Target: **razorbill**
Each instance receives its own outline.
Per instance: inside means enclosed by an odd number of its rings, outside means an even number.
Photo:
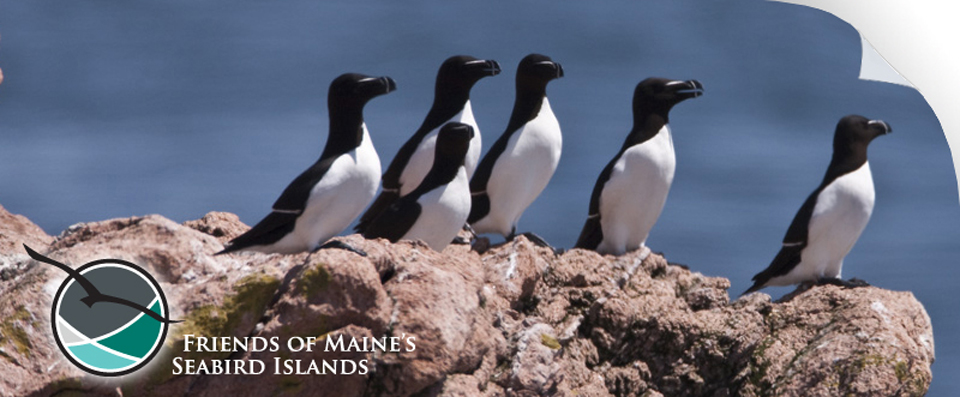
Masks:
[[[381,166],[363,118],[363,108],[370,99],[396,90],[395,81],[388,77],[371,77],[359,74],[343,74],[331,83],[328,95],[328,106],[330,122],[328,139],[319,160],[290,183],[274,204],[272,212],[247,232],[230,241],[220,254],[241,250],[286,254],[318,249],[321,244],[345,230],[375,195],[380,179]],[[340,243],[333,242],[328,246],[352,249]]]
[[[501,69],[498,63],[492,60],[482,60],[469,56],[454,56],[446,60],[440,67],[436,80],[434,102],[421,126],[414,134],[400,149],[383,175],[383,188],[381,193],[370,207],[363,215],[355,230],[363,233],[369,222],[387,208],[398,198],[408,194],[418,186],[431,168],[437,134],[441,126],[449,122],[460,122],[471,126],[474,131],[474,137],[471,141],[465,162],[468,177],[472,175],[479,159],[481,148],[481,136],[474,117],[469,97],[472,87],[482,78],[499,74]]]
[[[751,293],[767,286],[782,286],[806,282],[844,283],[840,280],[843,260],[855,244],[868,222],[874,206],[875,194],[872,177],[867,158],[867,147],[874,138],[892,132],[889,124],[880,120],[869,120],[859,115],[851,115],[840,119],[835,131],[832,158],[822,182],[804,202],[786,232],[781,249],[767,268],[753,277],[754,284],[745,293]]]
[[[497,233],[511,240],[515,237],[517,222],[524,211],[544,189],[556,170],[561,155],[562,141],[561,130],[546,95],[546,85],[552,80],[562,77],[564,73],[561,65],[541,54],[530,54],[521,60],[516,74],[516,98],[511,116],[505,131],[482,159],[470,183],[472,198],[471,212],[468,221],[476,233]],[[534,235],[528,234],[533,239],[543,241]]]
[[[594,187],[590,202],[589,215],[575,247],[595,250],[600,253],[619,255],[643,247],[651,229],[656,222],[664,206],[675,172],[675,154],[668,118],[671,108],[682,101],[702,95],[704,86],[696,80],[680,81],[659,78],[647,78],[636,86],[633,99],[634,124],[621,149],[602,171]]]
[[[475,133],[472,126],[464,123],[452,122],[446,124],[440,129],[436,142],[434,160],[432,166],[423,180],[414,190],[393,202],[389,207],[370,222],[363,234],[366,238],[385,238],[393,242],[400,240],[421,240],[434,250],[441,251],[452,241],[464,224],[469,214],[471,202],[469,187],[469,181],[465,167],[465,159]]]

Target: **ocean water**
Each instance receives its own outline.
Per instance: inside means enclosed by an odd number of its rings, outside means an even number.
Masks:
[[[590,193],[599,172],[619,148],[631,125],[630,102],[634,84],[648,76],[701,80],[705,96],[679,104],[671,114],[678,164],[672,192],[647,245],[707,275],[731,278],[733,296],[750,286],[750,277],[768,265],[797,209],[820,181],[830,159],[833,129],[840,117],[853,113],[890,122],[895,132],[874,141],[869,154],[878,196],[872,220],[845,262],[844,277],[859,277],[884,288],[912,291],[927,308],[934,325],[937,354],[930,396],[958,394],[960,383],[960,337],[954,284],[960,277],[960,208],[949,150],[937,118],[918,92],[905,87],[859,80],[860,38],[852,27],[826,13],[798,6],[762,1],[612,1],[601,7],[588,3],[498,2],[469,3],[305,1],[171,1],[156,3],[61,2],[0,2],[0,64],[6,79],[0,87],[0,202],[11,212],[23,214],[54,235],[73,223],[157,213],[182,222],[211,211],[231,211],[249,225],[259,221],[288,182],[318,157],[327,136],[326,91],[330,81],[344,71],[392,76],[399,90],[369,103],[365,117],[384,166],[421,122],[431,102],[436,69],[446,57],[460,53],[499,60],[505,73],[479,82],[471,95],[486,150],[506,126],[513,100],[513,78],[517,62],[531,51],[547,54],[563,65],[567,77],[551,83],[547,91],[564,133],[564,153],[555,177],[520,221],[521,231],[534,231],[559,247],[573,246],[586,216]],[[777,298],[790,288],[766,289]]]

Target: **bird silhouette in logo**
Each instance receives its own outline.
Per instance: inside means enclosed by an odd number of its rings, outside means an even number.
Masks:
[[[69,276],[77,281],[86,293],[86,297],[80,299],[87,307],[91,307],[95,304],[101,302],[108,302],[129,307],[138,311],[160,322],[168,324],[183,322],[180,320],[171,320],[144,306],[123,298],[103,293],[88,279],[79,272],[68,266],[55,260],[44,256],[24,244],[23,245],[29,256],[35,260],[52,265],[66,272]]]

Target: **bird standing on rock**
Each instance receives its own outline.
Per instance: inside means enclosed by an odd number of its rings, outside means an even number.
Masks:
[[[679,102],[702,95],[704,86],[696,80],[682,81],[659,78],[649,78],[640,82],[635,89],[633,101],[634,124],[621,149],[602,171],[596,183],[590,200],[589,215],[575,247],[595,250],[600,253],[619,255],[644,247],[650,231],[662,211],[674,176],[675,166],[674,146],[669,125],[669,111]]]
[[[469,184],[465,164],[465,159],[474,136],[473,128],[467,124],[453,122],[445,124],[441,129],[436,140],[434,160],[431,168],[421,183],[412,191],[396,200],[384,211],[371,221],[363,234],[365,238],[386,238],[392,242],[403,240],[421,240],[436,251],[441,251],[452,241],[464,224],[470,212],[470,197]]]
[[[481,144],[481,136],[474,117],[470,100],[470,92],[473,86],[484,77],[500,74],[500,66],[496,61],[479,59],[469,56],[455,56],[447,59],[440,67],[436,80],[434,102],[421,126],[414,134],[400,149],[383,175],[383,190],[371,206],[363,215],[355,230],[363,234],[370,222],[399,198],[408,194],[419,186],[434,162],[434,151],[439,128],[449,122],[460,122],[471,126],[474,132],[465,161],[465,165],[468,177],[472,176],[480,156]]]
[[[560,128],[546,95],[546,87],[549,82],[565,75],[562,66],[543,54],[530,54],[519,63],[516,78],[516,98],[511,116],[505,131],[482,159],[471,181],[472,206],[468,222],[476,233],[497,233],[511,241],[515,236],[517,224],[524,211],[541,193],[555,172],[561,155],[562,137]],[[542,239],[531,233],[524,233],[533,241],[546,245]]]
[[[247,232],[233,239],[219,254],[243,250],[287,254],[326,248],[343,248],[362,254],[362,252],[336,241],[320,246],[347,228],[374,196],[380,180],[381,165],[363,118],[363,108],[370,99],[396,90],[396,83],[390,77],[371,77],[359,74],[344,74],[335,79],[329,88],[328,99],[330,126],[326,145],[318,161],[292,181],[274,204],[272,212]]]
[[[839,121],[834,134],[833,155],[825,176],[821,183],[806,200],[795,216],[784,238],[781,249],[767,268],[753,277],[754,284],[743,294],[751,293],[767,286],[783,286],[807,282],[819,282],[851,286],[866,285],[861,281],[845,282],[840,279],[844,257],[849,253],[868,223],[874,206],[875,196],[873,181],[867,157],[867,147],[874,138],[892,132],[890,125],[880,120],[872,120],[856,115],[848,115]]]

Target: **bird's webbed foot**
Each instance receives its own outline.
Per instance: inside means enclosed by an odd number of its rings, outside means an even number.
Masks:
[[[325,249],[340,249],[352,252],[363,257],[369,256],[365,251],[364,251],[354,247],[341,241],[335,240],[331,240],[312,251],[312,252],[316,252]]]
[[[477,235],[471,226],[467,223],[465,223],[462,229],[470,234],[470,238],[464,237],[459,235],[454,238],[451,244],[465,245],[469,245],[477,239]]]
[[[858,278],[853,278],[849,280],[843,280],[839,278],[821,278],[817,281],[817,285],[833,285],[845,288],[856,288],[870,286],[870,284],[863,280]]]

